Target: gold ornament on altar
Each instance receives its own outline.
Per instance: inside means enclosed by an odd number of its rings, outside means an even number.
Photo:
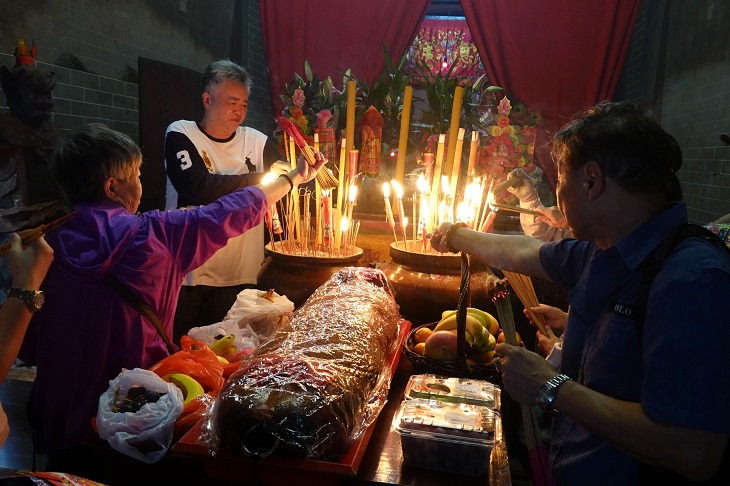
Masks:
[[[382,139],[383,126],[384,122],[382,114],[373,106],[370,106],[360,120],[361,134],[360,172],[365,174],[369,178],[376,179],[379,177],[381,165]]]

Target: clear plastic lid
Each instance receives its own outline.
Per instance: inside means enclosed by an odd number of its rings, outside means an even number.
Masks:
[[[501,422],[499,414],[487,407],[472,404],[415,398],[403,401],[394,419],[393,425],[396,430],[403,434],[433,439],[475,443],[492,445],[501,429]]]
[[[487,381],[468,378],[445,377],[433,374],[412,375],[405,389],[405,397],[410,398],[422,398],[453,402],[465,403],[484,406],[494,410],[500,410],[501,391],[499,387]]]

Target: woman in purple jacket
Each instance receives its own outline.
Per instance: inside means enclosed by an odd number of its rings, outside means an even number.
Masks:
[[[98,123],[81,129],[60,141],[54,156],[54,172],[76,214],[74,218],[46,238],[56,255],[42,287],[46,295],[46,305],[34,315],[25,344],[24,358],[37,365],[37,376],[31,405],[37,447],[48,454],[48,469],[70,472],[68,458],[79,459],[83,442],[92,437],[91,419],[96,416],[99,397],[122,369],[147,368],[169,354],[162,338],[153,325],[105,282],[110,274],[144,301],[158,316],[168,336],[172,333],[173,319],[181,284],[186,273],[202,264],[231,238],[241,234],[262,221],[268,207],[286,195],[297,185],[312,180],[326,159],[317,153],[317,165],[313,168],[302,157],[295,169],[267,184],[240,188],[210,204],[187,210],[137,212],[142,192],[140,179],[141,153],[135,143],[126,136]]]

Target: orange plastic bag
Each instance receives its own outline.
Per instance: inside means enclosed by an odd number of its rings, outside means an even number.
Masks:
[[[173,428],[173,441],[177,441],[183,436],[209,412],[214,402],[218,391],[212,391],[200,395],[184,405],[183,412],[176,421]]]
[[[168,375],[175,373],[180,373],[188,375],[200,383],[206,392],[220,390],[224,382],[222,365],[213,351],[203,342],[194,340],[188,336],[182,336],[181,341],[181,350],[165,358],[148,369],[163,378]]]

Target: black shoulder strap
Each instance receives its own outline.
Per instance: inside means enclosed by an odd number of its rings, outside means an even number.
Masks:
[[[654,279],[668,257],[681,242],[690,237],[698,237],[710,242],[730,255],[730,248],[714,233],[702,226],[695,224],[684,224],[668,236],[644,261],[641,265],[642,274],[640,287],[636,299],[634,318],[637,323],[640,341],[643,334],[643,327],[645,320],[650,289]]]
[[[172,354],[175,352],[175,348],[163,327],[161,322],[154,311],[125,285],[110,274],[103,278],[106,284],[115,291],[131,305],[153,325],[163,340],[169,353]]]

